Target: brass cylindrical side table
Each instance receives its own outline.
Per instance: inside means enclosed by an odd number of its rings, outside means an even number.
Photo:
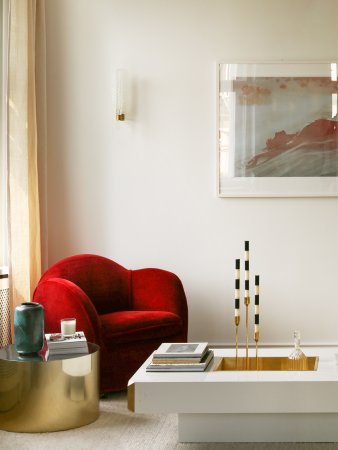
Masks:
[[[95,421],[99,415],[99,346],[88,342],[88,354],[73,355],[66,358],[62,356],[55,360],[45,361],[43,353],[38,358],[22,358],[16,351],[13,344],[0,349],[0,429],[9,431],[22,432],[47,432],[64,430],[79,427]]]

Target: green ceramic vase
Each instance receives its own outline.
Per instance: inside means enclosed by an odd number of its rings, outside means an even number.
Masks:
[[[16,306],[14,314],[14,343],[16,351],[20,354],[31,354],[39,352],[43,348],[44,332],[44,309],[41,304],[33,302],[26,302]]]

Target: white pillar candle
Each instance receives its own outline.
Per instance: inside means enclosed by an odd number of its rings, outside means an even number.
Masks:
[[[66,318],[61,320],[61,334],[64,336],[70,336],[75,334],[76,330],[76,319],[74,318]]]

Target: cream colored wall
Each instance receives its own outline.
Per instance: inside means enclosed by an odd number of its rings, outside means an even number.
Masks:
[[[112,258],[128,268],[155,266],[176,272],[184,282],[190,310],[190,339],[230,343],[233,339],[234,258],[243,256],[243,242],[250,239],[252,272],[261,275],[261,336],[264,343],[291,342],[292,331],[299,328],[305,342],[338,342],[338,238],[338,200],[334,198],[300,198],[226,199],[216,197],[216,140],[215,136],[216,96],[215,62],[219,60],[332,60],[338,56],[338,0],[122,0],[47,0],[48,126],[48,207],[49,263],[78,252],[93,252]],[[126,122],[118,124],[114,119],[114,76],[117,67],[125,67],[132,79],[132,110]]]

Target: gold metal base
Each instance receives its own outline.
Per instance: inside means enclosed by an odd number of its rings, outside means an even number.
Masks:
[[[248,370],[273,371],[313,371],[317,370],[319,357],[315,356],[311,356],[298,360],[291,360],[287,357],[244,357],[225,357],[221,358],[218,364],[214,367],[213,371],[244,371]]]
[[[0,430],[20,432],[47,432],[63,430],[74,428],[89,424],[97,419],[99,415],[99,346],[88,343],[90,354],[81,355],[68,359],[49,361],[25,361],[0,359]],[[9,352],[13,346],[8,346]],[[6,346],[2,351],[6,353]]]
[[[135,385],[134,383],[130,385],[129,384],[127,390],[128,400],[127,405],[129,410],[133,412],[135,412]]]
[[[236,359],[238,356],[238,330],[240,322],[240,316],[235,316],[235,320],[236,334],[235,340],[236,350]]]
[[[244,302],[246,307],[246,358],[248,358],[248,352],[249,342],[248,325],[248,319],[249,313],[248,308],[250,304],[250,297],[248,296],[244,298]]]
[[[124,113],[122,114],[116,114],[116,120],[119,121],[124,121],[125,119],[125,115]]]
[[[256,360],[258,360],[258,349],[259,335],[259,331],[258,331],[256,332],[255,333],[255,339],[256,355]]]

